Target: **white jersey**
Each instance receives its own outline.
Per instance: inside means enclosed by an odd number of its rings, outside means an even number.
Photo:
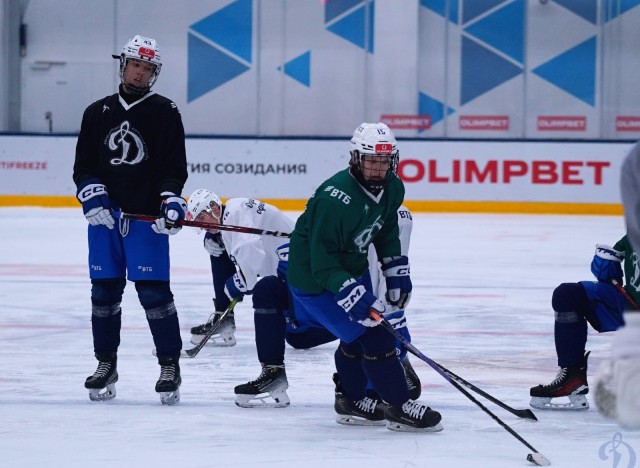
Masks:
[[[377,290],[376,296],[382,300],[384,299],[386,291],[386,281],[381,271],[381,267],[373,244],[369,246],[368,256],[369,270],[371,277],[374,294]],[[401,246],[401,255],[408,256],[410,240],[413,224],[412,216],[409,209],[402,205],[397,210],[398,218],[399,235]]]
[[[626,232],[633,248],[636,252],[640,252],[640,143],[636,143],[625,159],[622,165],[620,184],[621,186],[621,195],[624,208],[624,214],[626,225]]]
[[[242,233],[220,230],[227,253],[244,277],[248,290],[252,290],[260,277],[277,274],[278,257],[275,250],[280,246],[287,243],[288,239],[271,236]],[[256,199],[244,198],[233,198],[226,201],[223,217],[222,224],[253,227],[291,233],[294,227],[294,221],[274,206]]]

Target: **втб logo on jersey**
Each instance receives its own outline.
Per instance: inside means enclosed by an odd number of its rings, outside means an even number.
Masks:
[[[354,243],[358,248],[360,252],[366,252],[370,243],[375,235],[381,230],[383,224],[380,220],[381,216],[378,216],[374,222],[359,233],[356,236],[353,240]]]
[[[111,130],[107,138],[107,144],[110,150],[116,152],[119,148],[121,156],[111,159],[110,163],[115,166],[123,164],[132,165],[138,164],[146,158],[147,154],[146,147],[141,136],[134,128],[130,128],[129,121],[123,121],[120,126]]]

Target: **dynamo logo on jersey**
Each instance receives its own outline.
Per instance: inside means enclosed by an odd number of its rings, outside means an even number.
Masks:
[[[112,128],[107,137],[106,144],[112,152],[119,151],[121,156],[113,158],[110,162],[113,166],[118,166],[122,164],[127,164],[131,166],[139,164],[147,158],[147,148],[142,138],[136,129],[130,126],[129,122],[126,120],[118,127]]]
[[[369,226],[364,229],[357,234],[353,240],[354,243],[358,248],[360,252],[367,252],[368,247],[377,233],[381,230],[383,224],[380,220],[381,216],[378,216],[374,222]]]
[[[123,121],[120,126],[112,129],[107,136],[106,143],[109,149],[113,152],[119,152],[119,156],[109,160],[112,165],[117,166],[122,164],[135,165],[143,161],[147,156],[146,146],[141,136],[135,128],[131,127],[128,121]]]

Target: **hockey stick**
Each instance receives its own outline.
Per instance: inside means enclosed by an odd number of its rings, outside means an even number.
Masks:
[[[433,364],[437,366],[460,384],[471,390],[495,404],[500,407],[520,418],[529,419],[537,422],[538,420],[534,413],[529,409],[515,409],[498,399],[487,393],[478,387],[462,378],[440,364],[432,360]],[[407,348],[411,352],[418,357],[414,352]]]
[[[638,305],[631,297],[626,291],[622,285],[616,280],[612,278],[611,282],[618,291],[619,292],[623,295],[632,308],[637,310],[640,308]]]
[[[539,466],[550,466],[550,461],[538,451],[515,431],[494,414],[472,395],[451,375],[446,372],[436,363],[421,352],[399,333],[393,327],[389,322],[385,320],[374,310],[370,310],[370,314],[372,318],[380,323],[387,331],[393,335],[413,354],[425,362],[463,394],[474,403],[513,436],[533,452],[527,455],[527,460],[532,463]]]
[[[183,220],[177,224],[180,226],[194,227],[208,229],[222,230],[243,233],[274,236],[288,238],[292,235],[289,233],[264,229],[249,227],[219,224],[190,220]],[[157,217],[141,214],[135,214],[123,212],[114,212],[114,218],[133,219],[150,222],[155,222]]]
[[[240,301],[236,298],[231,301],[231,302],[227,308],[220,316],[218,320],[204,336],[200,343],[193,348],[181,351],[181,356],[186,357],[192,358],[196,356],[220,327],[226,317],[232,313],[236,304]]]

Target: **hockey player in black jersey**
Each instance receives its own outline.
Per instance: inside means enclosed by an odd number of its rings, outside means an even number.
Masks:
[[[184,130],[179,111],[173,102],[151,90],[159,75],[162,64],[156,40],[136,35],[125,44],[120,55],[114,55],[120,62],[120,83],[118,92],[93,103],[85,110],[77,143],[73,179],[77,187],[77,197],[88,221],[89,271],[91,280],[92,326],[94,350],[98,363],[95,373],[86,379],[85,385],[94,401],[107,400],[115,397],[115,384],[117,380],[117,352],[120,342],[121,302],[127,279],[134,282],[139,300],[145,311],[156,349],[161,371],[155,388],[164,404],[179,402],[180,371],[179,358],[182,345],[177,314],[169,281],[169,242],[167,234],[176,234],[181,228],[175,224],[184,218],[187,206],[180,194],[187,178]],[[113,213],[118,210],[159,216],[154,224],[133,220],[117,219]]]

